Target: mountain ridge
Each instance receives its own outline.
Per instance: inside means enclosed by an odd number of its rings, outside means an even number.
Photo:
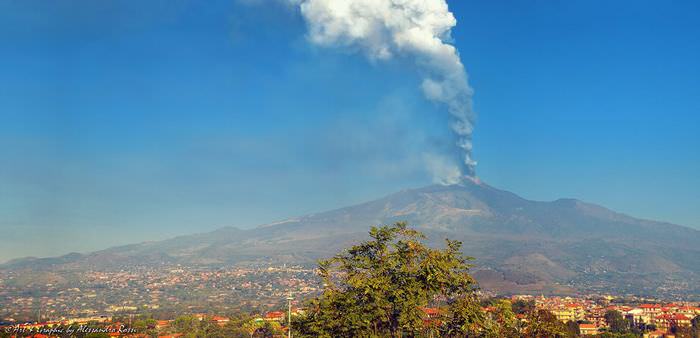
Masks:
[[[466,255],[476,257],[476,273],[485,286],[501,291],[525,290],[571,292],[597,285],[602,289],[610,287],[642,293],[660,287],[674,289],[676,285],[700,280],[700,231],[670,223],[639,219],[593,204],[570,198],[547,201],[533,201],[477,181],[467,181],[456,185],[434,185],[400,191],[375,200],[329,211],[294,217],[248,229],[225,227],[211,232],[181,236],[166,240],[120,246],[85,254],[75,254],[44,259],[14,260],[0,266],[5,269],[21,269],[31,265],[36,269],[116,268],[137,264],[169,264],[212,265],[289,263],[314,264],[316,259],[330,256],[339,250],[365,238],[370,226],[404,221],[426,233],[430,245],[441,245],[441,239],[447,237],[463,241]]]

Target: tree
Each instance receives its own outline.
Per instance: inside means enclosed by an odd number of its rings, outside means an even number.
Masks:
[[[610,332],[615,333],[628,333],[630,330],[630,324],[622,315],[619,311],[613,310],[609,310],[605,312],[604,318],[610,328]]]
[[[515,338],[520,336],[518,326],[518,321],[514,312],[513,311],[513,306],[509,300],[501,299],[493,302],[489,307],[487,320],[484,325],[484,336],[488,337],[511,338]]]
[[[461,337],[467,335],[476,335],[479,333],[495,338],[496,328],[487,321],[483,312],[475,296],[457,296],[449,302],[448,314],[444,320],[444,324],[440,329],[442,336],[449,337]]]
[[[445,307],[444,315],[429,320],[439,323],[439,328],[443,336],[464,336],[471,332],[483,330],[484,315],[475,293],[477,283],[468,273],[471,266],[467,262],[471,259],[460,254],[461,242],[446,240],[444,249],[427,248],[421,241],[425,236],[421,233],[407,227],[407,223],[399,222],[389,226],[371,227],[369,240],[354,246],[328,260],[320,260],[318,270],[324,285],[323,294],[310,302],[307,315],[294,323],[302,335],[321,337],[396,337],[418,335],[424,328],[425,314],[423,308],[440,301]]]
[[[254,332],[254,330],[251,331],[251,323],[255,323],[254,319],[249,315],[245,313],[238,312],[230,316],[230,321],[223,326],[222,331],[226,334],[225,337],[238,338],[248,338],[252,336]]]
[[[187,337],[195,337],[199,333],[200,320],[193,316],[180,316],[173,321],[172,327],[178,332],[183,333]]]
[[[243,322],[236,322],[229,326],[220,326],[210,320],[206,319],[201,320],[195,316],[185,315],[177,318],[173,321],[172,325],[167,331],[171,333],[182,333],[185,338],[197,338],[201,337],[214,338],[242,337],[246,337],[250,336],[242,329]],[[150,332],[146,330],[146,334],[150,334]]]
[[[108,338],[110,337],[108,333],[88,333],[84,335],[84,338]]]
[[[692,325],[692,329],[693,337],[698,338],[700,338],[700,315],[698,316],[697,316],[691,321]]]
[[[156,324],[156,320],[155,320],[151,318],[148,318],[144,319],[137,319],[133,324],[133,328],[138,332],[144,334],[150,335],[154,335],[156,332],[155,328]]]
[[[580,336],[580,326],[578,322],[574,321],[569,321],[566,323],[567,329],[567,336],[570,337],[576,337]]]
[[[531,312],[535,310],[535,304],[534,300],[525,301],[525,300],[520,299],[512,303],[513,312],[517,314],[526,314]]]
[[[567,328],[565,324],[558,320],[554,314],[546,310],[541,309],[539,310],[535,310],[529,313],[526,320],[526,324],[522,334],[523,337],[534,338],[538,338],[563,337],[567,336]]]
[[[597,336],[599,338],[638,338],[641,336],[640,335],[632,333],[617,333],[605,332]]]
[[[672,325],[670,330],[672,334],[679,338],[695,338],[694,332],[692,327],[684,326]]]
[[[279,335],[283,333],[280,323],[252,319],[247,322],[243,324],[244,330],[248,333],[250,337],[271,337],[275,335]]]

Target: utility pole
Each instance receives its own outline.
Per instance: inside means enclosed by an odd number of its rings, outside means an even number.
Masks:
[[[290,338],[292,337],[291,332],[291,317],[292,311],[291,302],[293,299],[291,292],[290,292],[288,298],[287,296],[288,304],[288,338]]]

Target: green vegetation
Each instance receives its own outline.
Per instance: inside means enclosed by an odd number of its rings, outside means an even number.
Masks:
[[[517,314],[526,314],[531,312],[535,310],[535,303],[533,300],[529,301],[522,300],[518,300],[513,303],[512,302],[513,311]]]
[[[544,310],[534,310],[529,313],[526,320],[527,325],[522,329],[522,336],[535,338],[546,337],[566,337],[568,332],[565,324],[558,320],[551,312]]]
[[[331,258],[319,262],[318,271],[323,287],[321,294],[304,304],[305,309],[292,317],[291,327],[295,337],[421,337],[548,338],[581,337],[580,322],[561,322],[550,312],[537,307],[534,300],[512,302],[505,299],[479,299],[477,283],[470,274],[470,258],[462,255],[460,242],[446,239],[444,247],[437,249],[423,245],[424,235],[400,222],[389,226],[373,227],[369,233],[371,239],[353,246]],[[223,337],[243,338],[284,336],[289,325],[284,318],[251,316],[237,309],[224,317],[201,315],[178,316],[174,321],[159,322],[163,313],[143,313],[135,317],[114,317],[112,323],[126,323],[138,333],[153,337],[163,334],[182,333],[186,338]],[[654,325],[636,326],[619,312],[611,310],[603,315],[608,327],[599,337],[614,338],[641,337],[643,332],[654,331]],[[691,326],[672,327],[671,331],[681,338],[700,338],[700,317],[695,317]],[[76,337],[107,337],[105,333],[76,334]],[[104,327],[111,324],[91,322],[90,327]],[[8,333],[0,331],[0,337],[10,337]],[[17,336],[30,336],[23,333]]]
[[[604,317],[609,327],[610,333],[627,333],[630,331],[631,323],[623,317],[619,311],[609,310],[605,313]]]
[[[563,337],[576,335],[548,311],[534,309],[534,304],[518,302],[513,304],[506,300],[496,300],[488,303],[485,311],[477,297],[477,284],[469,273],[469,257],[465,257],[460,253],[461,243],[447,239],[443,249],[428,248],[421,241],[423,234],[407,227],[406,223],[400,222],[390,226],[373,227],[370,232],[370,240],[354,246],[330,259],[319,262],[319,269],[324,285],[323,293],[309,303],[307,314],[297,319],[292,325],[297,337],[435,337]],[[527,320],[521,328],[515,314],[527,315]]]
[[[567,333],[566,335],[570,337],[576,337],[580,335],[580,326],[578,322],[574,321],[570,321],[566,323],[567,328]]]
[[[371,240],[352,247],[331,259],[320,262],[319,269],[324,285],[323,294],[309,304],[307,316],[299,320],[297,329],[305,336],[324,337],[383,337],[414,336],[430,332],[450,336],[456,336],[484,330],[486,317],[478,303],[475,280],[468,274],[468,258],[461,255],[459,242],[446,240],[446,247],[441,250],[428,248],[419,241],[424,237],[420,232],[408,228],[406,223],[397,223],[392,226],[373,227],[370,232]],[[445,311],[432,320],[439,325],[430,325],[423,310],[437,300],[444,302]]]
[[[174,320],[170,328],[165,331],[172,333],[183,333],[185,338],[198,338],[203,337],[224,338],[269,337],[282,334],[281,324],[272,322],[257,321],[252,317],[243,315],[238,317],[231,318],[229,322],[224,325],[218,325],[207,318],[202,319],[192,316],[181,316]]]
[[[691,320],[691,326],[672,326],[670,331],[678,338],[700,338],[700,316],[697,316]]]
[[[623,317],[619,311],[611,310],[607,310],[604,316],[605,321],[608,325],[608,331],[603,334],[604,337],[618,337],[622,338],[629,337],[638,337],[642,335],[642,330],[638,327],[635,326],[633,322],[629,319]]]

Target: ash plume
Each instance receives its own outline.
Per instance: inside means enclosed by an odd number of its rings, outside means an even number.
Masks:
[[[299,7],[308,27],[308,37],[311,42],[320,46],[331,47],[346,47],[365,54],[370,60],[386,60],[396,57],[405,57],[413,60],[424,76],[421,87],[426,98],[445,106],[451,117],[450,127],[456,138],[455,144],[458,150],[459,160],[451,164],[456,168],[440,171],[451,173],[446,177],[439,177],[443,183],[455,183],[454,170],[459,171],[460,176],[475,177],[475,162],[472,156],[472,135],[475,119],[475,114],[472,108],[472,90],[468,83],[468,77],[456,48],[449,43],[451,28],[456,25],[456,19],[450,11],[445,0],[288,0]]]

